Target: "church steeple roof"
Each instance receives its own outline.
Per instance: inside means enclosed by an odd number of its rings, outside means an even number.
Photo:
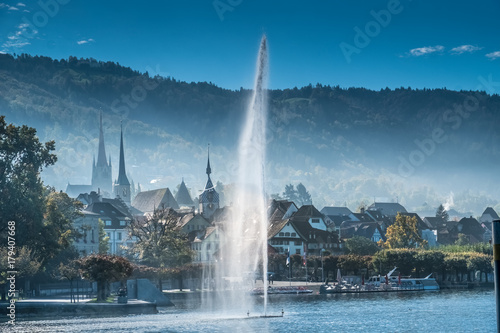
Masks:
[[[211,170],[210,164],[209,153],[209,145],[208,147],[208,154],[207,165],[206,172],[209,178],[210,178]]]
[[[105,149],[103,133],[102,118],[102,111],[100,114],[100,129],[99,138],[98,155],[97,162],[96,166],[107,166],[106,154]]]
[[[116,184],[121,185],[130,185],[130,183],[126,175],[125,166],[124,154],[123,141],[123,129],[121,125],[121,131],[120,148],[119,169],[119,173],[118,178],[116,182]]]
[[[176,194],[175,197],[176,200],[180,207],[181,206],[190,206],[194,205],[194,203],[184,182],[183,178],[179,188],[179,189]]]

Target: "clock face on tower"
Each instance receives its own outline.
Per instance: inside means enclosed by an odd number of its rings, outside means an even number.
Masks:
[[[207,195],[208,200],[209,202],[213,202],[213,192],[210,191]]]

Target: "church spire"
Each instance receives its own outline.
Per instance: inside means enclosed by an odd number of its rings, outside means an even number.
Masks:
[[[204,191],[200,194],[199,198],[200,210],[201,214],[207,218],[211,217],[215,211],[215,210],[219,208],[219,195],[216,191],[213,185],[212,181],[210,177],[211,171],[209,153],[209,145],[208,148],[208,155],[206,172],[208,176],[207,182]]]
[[[208,176],[209,177],[210,177],[211,171],[210,163],[209,154],[209,149],[210,145],[208,145],[208,156],[207,165],[206,172]]]
[[[98,155],[97,162],[97,166],[101,166],[101,167],[105,165],[107,166],[106,155],[105,149],[103,132],[102,117],[102,111],[100,114],[100,127],[99,132],[100,130],[99,137]]]
[[[100,112],[99,117],[99,139],[97,157],[97,161],[95,155],[93,159],[92,174],[92,190],[97,192],[99,189],[107,195],[112,194],[112,172],[111,163],[108,164],[106,157],[106,154],[104,140],[103,129],[102,112]]]
[[[121,185],[130,185],[129,181],[126,175],[125,168],[124,152],[123,143],[123,129],[121,124],[121,131],[120,148],[119,169],[119,173],[118,178],[116,184]]]

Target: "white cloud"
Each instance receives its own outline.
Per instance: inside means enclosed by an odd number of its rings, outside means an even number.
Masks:
[[[13,11],[17,11],[20,10],[16,7],[12,6],[8,6],[8,10]]]
[[[492,60],[496,60],[494,59],[500,58],[500,51],[496,51],[491,53],[486,54],[486,57],[490,58]]]
[[[77,44],[80,45],[86,44],[94,42],[94,39],[90,38],[91,39],[77,41]]]
[[[482,47],[475,46],[471,45],[462,45],[451,49],[450,52],[454,53],[455,54],[472,53],[474,52],[482,49]]]
[[[26,40],[19,40],[13,39],[15,40],[10,40],[6,42],[3,44],[1,45],[5,48],[21,48],[27,45],[28,45],[32,44],[28,41]]]
[[[409,53],[412,56],[420,56],[437,52],[441,52],[444,50],[444,46],[438,45],[434,46],[428,46],[419,48],[411,49]]]
[[[19,2],[19,4],[18,2],[16,6],[21,7],[25,7],[27,6],[23,3]]]

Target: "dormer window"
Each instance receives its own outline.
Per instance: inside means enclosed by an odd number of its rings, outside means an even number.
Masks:
[[[312,218],[311,221],[311,223],[319,223],[320,221],[320,219],[318,218]]]

